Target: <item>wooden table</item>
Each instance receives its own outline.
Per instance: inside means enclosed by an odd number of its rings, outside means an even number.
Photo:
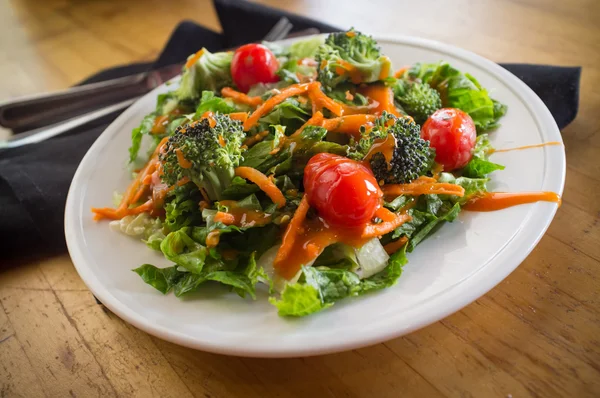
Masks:
[[[600,222],[600,26],[600,2],[596,0],[494,0],[417,1],[371,0],[370,5],[330,0],[270,1],[265,2],[302,14],[317,15],[332,24],[376,33],[417,35],[454,44],[500,62],[525,62],[584,66],[579,117],[563,132],[568,158],[567,180],[563,204],[545,237],[522,265],[491,292],[456,314],[415,333],[376,346],[338,354],[302,359],[269,360],[228,357],[189,350],[150,336],[124,322],[98,304],[77,275],[67,254],[16,267],[0,273],[0,397],[134,396],[265,397],[326,397],[471,396],[475,397],[576,396],[600,396]],[[50,0],[6,0],[0,3],[0,98],[66,87],[104,67],[154,58],[177,22],[187,17],[219,30],[214,10],[208,0],[163,1],[159,0],[99,1]]]

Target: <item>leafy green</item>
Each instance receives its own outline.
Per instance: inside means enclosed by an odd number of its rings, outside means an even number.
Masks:
[[[324,267],[303,267],[301,277],[298,282],[286,285],[279,300],[271,297],[270,301],[278,308],[280,316],[305,316],[329,307],[334,303],[347,297],[356,296],[388,287],[396,283],[402,272],[402,267],[407,263],[406,254],[406,245],[390,257],[388,264],[384,270],[368,278],[361,280],[355,273],[342,268],[335,269]]]
[[[313,58],[316,54],[320,46],[325,42],[325,38],[322,36],[311,36],[310,38],[296,41],[291,45],[289,46],[288,50],[290,58],[298,59],[307,58]]]
[[[203,48],[203,52],[199,59],[189,68],[184,68],[182,78],[177,93],[178,99],[183,100],[196,99],[200,97],[203,91],[217,91],[224,87],[232,85],[232,79],[230,69],[233,56],[233,52],[225,52],[211,53],[207,50]]]
[[[229,113],[236,112],[237,110],[233,103],[222,98],[218,97],[211,91],[202,91],[201,99],[199,104],[196,110],[195,117],[198,120],[204,113],[209,111],[214,113],[218,112],[226,114]]]
[[[201,212],[198,205],[202,198],[199,189],[193,184],[187,184],[178,187],[169,194],[165,207],[165,225],[169,231],[176,231],[188,225],[199,225],[202,221]]]
[[[143,281],[165,294],[171,291],[183,276],[183,273],[177,270],[178,266],[177,265],[165,268],[158,268],[150,264],[145,264],[133,270],[135,272],[141,277]]]
[[[154,124],[156,114],[153,112],[144,117],[140,125],[132,130],[131,137],[132,142],[129,151],[129,162],[131,163],[135,161],[138,155],[142,140],[143,136],[150,133]]]
[[[281,316],[290,316],[299,317],[309,315],[322,310],[331,306],[331,303],[323,303],[319,296],[319,291],[311,285],[297,283],[286,285],[280,300],[270,296],[269,300],[278,310],[278,314]]]
[[[458,108],[469,114],[473,120],[478,132],[490,130],[499,126],[499,120],[506,112],[506,106],[490,98],[488,93],[473,76],[461,72],[444,61],[437,64],[418,64],[409,69],[406,75],[408,79],[418,79],[428,84],[439,92],[442,100],[442,106],[447,107]]]
[[[201,274],[208,252],[207,248],[194,240],[187,234],[185,230],[180,230],[169,233],[161,243],[160,248],[166,258],[171,261],[193,273]]]
[[[279,125],[286,126],[287,129],[292,132],[302,126],[309,119],[309,110],[302,107],[298,100],[291,98],[286,99],[286,100],[274,107],[272,111],[263,117],[259,119],[260,129],[266,129],[273,125]]]
[[[486,175],[496,170],[503,170],[505,166],[488,161],[488,156],[493,150],[487,134],[482,134],[477,137],[477,141],[474,149],[473,156],[470,162],[463,168],[462,173],[463,176],[473,178],[485,178]]]

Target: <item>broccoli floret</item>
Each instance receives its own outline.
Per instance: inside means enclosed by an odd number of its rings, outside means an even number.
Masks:
[[[202,91],[206,90],[211,91],[218,91],[223,87],[232,85],[232,79],[230,69],[233,56],[233,52],[225,52],[211,53],[204,48],[202,54],[198,59],[191,67],[184,67],[183,74],[177,94],[179,100],[194,100],[200,98]]]
[[[374,82],[388,77],[391,63],[388,57],[381,55],[379,47],[373,38],[352,29],[346,32],[333,33],[328,36],[324,44],[319,47],[316,57],[318,65],[318,79],[326,90],[331,90],[341,83],[349,81],[355,84]]]
[[[354,158],[360,156],[365,157],[375,140],[385,138],[392,133],[397,143],[389,166],[382,153],[378,152],[372,155],[370,162],[371,168],[377,180],[390,184],[408,183],[431,170],[435,155],[434,149],[430,147],[429,142],[420,138],[420,126],[409,118],[404,117],[398,118],[391,114],[384,112],[383,116],[377,119],[373,128],[369,131],[362,127],[360,132],[364,135],[359,142],[355,143]]]
[[[410,82],[403,80],[399,80],[394,87],[394,98],[402,107],[406,113],[413,117],[416,123],[422,124],[427,120],[429,116],[442,107],[442,103],[441,98],[438,92],[427,84],[416,82]]]
[[[221,192],[230,185],[234,175],[234,168],[238,166],[242,158],[242,143],[245,137],[241,122],[231,119],[228,115],[216,114],[209,117],[179,127],[167,142],[165,148],[159,158],[163,166],[162,181],[171,187],[186,176],[199,187],[204,189],[211,200],[220,200]]]

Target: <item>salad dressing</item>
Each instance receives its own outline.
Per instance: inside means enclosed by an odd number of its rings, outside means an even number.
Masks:
[[[542,144],[527,145],[518,147],[502,149],[493,149],[490,153],[507,152],[516,150],[520,150],[550,146],[562,145],[562,143],[557,141],[550,141],[552,142],[540,143]]]
[[[472,198],[463,208],[464,210],[473,211],[492,211],[501,210],[509,207],[541,201],[553,202],[558,204],[560,206],[562,201],[560,196],[553,192],[524,192],[518,193],[496,192],[488,192],[480,196]]]
[[[229,225],[234,225],[240,227],[250,227],[266,225],[271,222],[272,216],[261,211],[242,208],[237,206],[237,202],[230,200],[225,200],[218,202],[222,205],[227,207],[228,209],[226,213],[232,217],[233,223],[226,223]]]
[[[370,110],[373,114],[377,115],[381,115],[385,111],[399,117],[399,113],[394,104],[394,95],[392,89],[382,84],[372,84],[360,88],[359,91],[361,94],[369,98],[378,103],[378,106],[375,108]]]
[[[340,242],[356,248],[361,247],[372,238],[363,238],[362,235],[364,228],[360,227],[356,228],[338,227],[327,224],[327,223],[319,217],[312,220],[305,220],[300,228],[290,252],[285,261],[285,266],[278,269],[281,276],[287,279],[292,278],[300,269],[302,265],[310,265],[321,254],[326,247],[332,244]]]
[[[380,153],[384,156],[385,160],[388,165],[388,170],[391,166],[391,161],[393,157],[394,151],[396,147],[396,139],[393,134],[389,134],[383,139],[377,139],[373,144],[364,158],[362,162],[364,165],[370,168],[370,161],[376,153]]]

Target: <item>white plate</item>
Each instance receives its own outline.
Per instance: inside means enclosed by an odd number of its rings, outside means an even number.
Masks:
[[[96,297],[114,313],[142,330],[169,341],[196,349],[232,355],[267,357],[305,356],[346,350],[378,343],[413,331],[439,320],[469,304],[500,282],[524,260],[545,232],[557,209],[557,204],[543,202],[486,213],[462,212],[456,222],[445,225],[409,255],[409,262],[397,285],[380,292],[343,301],[323,312],[301,319],[280,318],[263,293],[254,301],[242,299],[224,289],[210,286],[192,297],[180,301],[172,294],[165,296],[143,282],[131,269],[147,262],[160,266],[168,265],[161,255],[148,249],[143,243],[110,230],[107,222],[96,223],[92,220],[91,207],[111,205],[113,190],[124,191],[130,180],[126,165],[131,129],[137,126],[144,115],[154,109],[157,94],[168,91],[169,87],[161,86],[138,101],[113,122],[93,145],[82,161],[74,177],[66,204],[65,231],[70,254],[79,274]],[[501,120],[502,127],[491,135],[494,147],[501,148],[563,140],[550,113],[539,98],[520,80],[496,64],[472,53],[440,43],[409,37],[379,38],[383,53],[389,56],[396,67],[417,62],[449,61],[452,65],[475,76],[494,98],[508,105],[508,114]],[[494,154],[493,160],[506,165],[506,169],[493,174],[492,190],[505,191],[551,191],[562,194],[566,165],[563,145]]]

